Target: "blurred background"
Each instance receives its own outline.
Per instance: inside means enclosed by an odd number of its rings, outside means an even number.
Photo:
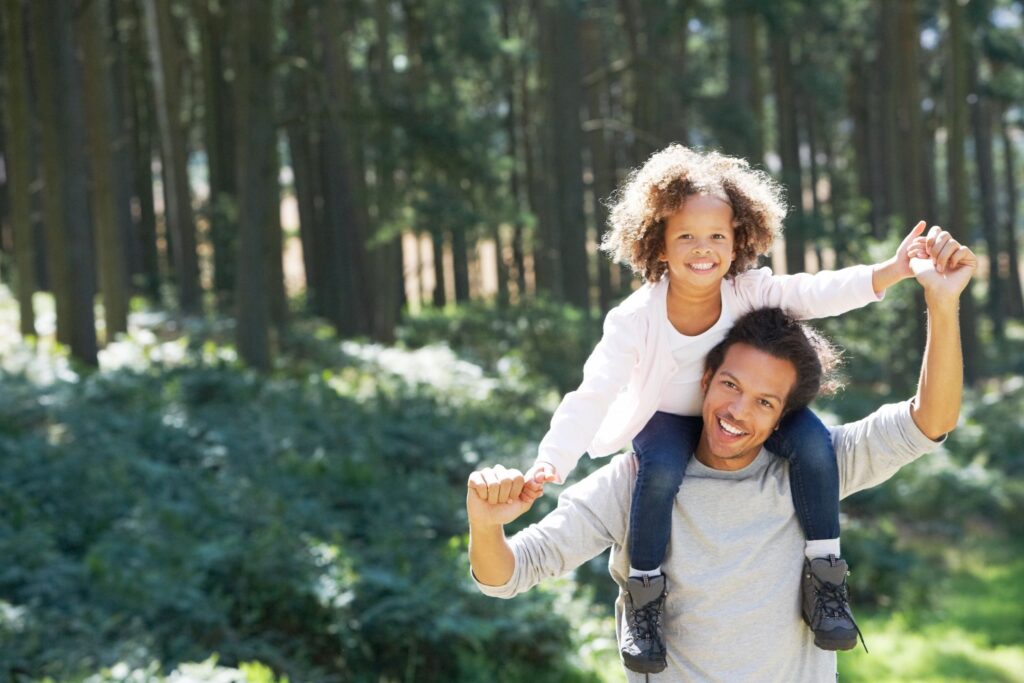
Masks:
[[[590,682],[622,680],[611,614],[614,589],[601,558],[510,603],[482,598],[469,583],[463,506],[466,476],[479,464],[527,465],[561,395],[576,386],[605,312],[639,283],[597,251],[611,194],[632,167],[672,141],[739,155],[780,178],[791,205],[784,238],[765,262],[779,272],[810,271],[884,259],[919,217],[945,226],[979,253],[983,266],[961,305],[968,383],[962,425],[940,451],[907,468],[891,482],[844,502],[843,542],[860,623],[871,650],[839,654],[843,681],[1024,681],[1024,314],[1020,257],[1024,160],[1024,3],[1008,0],[785,0],[6,0],[2,1],[0,275],[0,681]],[[860,418],[880,403],[912,394],[923,344],[922,303],[914,283],[902,283],[880,304],[818,325],[847,351],[848,390],[816,407],[832,421]],[[559,492],[551,489],[528,519],[550,510]]]

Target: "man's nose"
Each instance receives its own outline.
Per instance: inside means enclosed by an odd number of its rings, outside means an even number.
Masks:
[[[730,412],[735,419],[742,421],[746,421],[749,416],[751,408],[751,403],[745,396],[739,396],[733,400],[729,407]]]

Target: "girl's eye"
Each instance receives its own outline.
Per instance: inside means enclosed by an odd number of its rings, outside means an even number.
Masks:
[[[679,235],[679,239],[689,239],[693,236],[692,235],[688,233],[684,233],[684,234]]]
[[[713,234],[713,238],[717,240],[722,240],[726,239],[726,235],[719,233]]]

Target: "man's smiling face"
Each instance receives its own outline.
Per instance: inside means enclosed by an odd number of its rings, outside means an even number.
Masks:
[[[736,343],[729,347],[719,368],[713,373],[707,372],[702,380],[704,395],[702,414],[704,425],[696,453],[697,459],[711,468],[724,470],[737,470],[747,466],[756,457],[765,441],[776,427],[782,415],[786,399],[797,380],[797,372],[792,362],[776,357],[743,343]]]

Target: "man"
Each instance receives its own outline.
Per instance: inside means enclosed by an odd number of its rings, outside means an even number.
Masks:
[[[628,518],[636,466],[632,454],[624,454],[562,494],[557,510],[508,541],[502,528],[528,510],[539,491],[517,471],[496,467],[473,472],[468,481],[467,506],[470,528],[470,559],[476,584],[486,594],[507,599],[530,588],[544,578],[565,574],[611,545],[610,573],[621,589],[615,610],[620,635],[625,621],[640,622],[640,638],[664,634],[668,664],[661,680],[780,681],[835,680],[836,654],[817,648],[803,620],[829,619],[845,607],[845,568],[801,565],[803,538],[792,504],[787,463],[762,449],[794,391],[821,376],[807,360],[815,347],[794,323],[775,311],[753,321],[774,326],[787,343],[765,342],[752,324],[736,328],[708,358],[702,410],[704,429],[673,511],[671,545],[663,567],[671,590],[665,599],[665,622],[635,604],[628,587]],[[958,420],[962,385],[962,361],[958,321],[958,299],[977,266],[975,256],[947,233],[934,228],[922,244],[913,265],[928,307],[928,337],[917,394],[909,401],[884,406],[865,419],[831,429],[840,467],[841,497],[883,482],[903,466],[936,447]],[[809,602],[801,605],[799,575],[808,585]],[[626,670],[629,680],[644,680],[642,675]],[[785,331],[787,324],[797,330],[799,338]]]

